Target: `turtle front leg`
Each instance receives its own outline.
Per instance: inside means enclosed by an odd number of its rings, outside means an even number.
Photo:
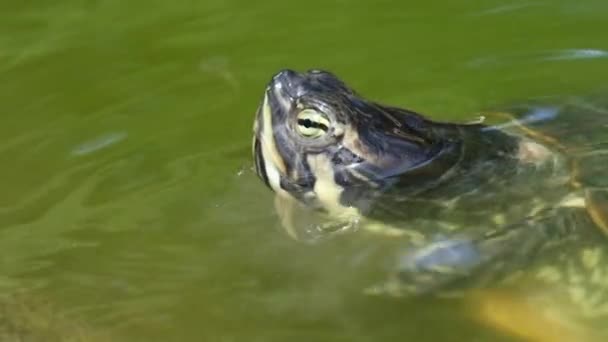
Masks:
[[[450,237],[430,243],[401,257],[396,276],[402,284],[397,288],[405,293],[414,294],[428,293],[433,294],[458,294],[469,304],[475,319],[500,331],[528,342],[597,342],[605,340],[597,337],[591,329],[576,318],[580,308],[568,298],[568,292],[552,293],[552,288],[527,276],[525,271],[542,250],[552,251],[562,239],[566,240],[581,219],[587,220],[585,212],[578,207],[562,207],[547,211],[534,218],[498,230],[471,236]],[[468,290],[469,285],[473,285],[479,289]]]
[[[327,238],[339,234],[357,229],[359,218],[353,215],[347,215],[334,217],[304,206],[291,196],[287,196],[275,195],[275,208],[280,220],[282,226],[292,239],[305,242],[313,242]]]

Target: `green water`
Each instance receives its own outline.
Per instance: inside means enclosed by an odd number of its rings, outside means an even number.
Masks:
[[[173,1],[63,0],[0,2],[0,196],[0,289],[5,293],[23,289],[54,302],[63,315],[86,322],[124,341],[391,341],[399,338],[426,341],[494,341],[507,338],[470,322],[453,306],[424,300],[408,303],[363,296],[344,290],[345,273],[356,272],[356,267],[341,267],[323,247],[303,246],[287,238],[279,231],[270,193],[251,173],[250,144],[253,115],[268,78],[280,68],[326,68],[338,74],[367,97],[417,110],[444,119],[475,119],[475,112],[493,105],[548,95],[578,95],[605,89],[608,78],[607,1],[477,1],[463,2],[333,1]]]

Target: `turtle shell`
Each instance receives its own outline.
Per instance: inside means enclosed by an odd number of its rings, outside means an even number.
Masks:
[[[585,199],[585,206],[597,227],[608,235],[608,178],[605,171],[608,166],[608,103],[600,101],[594,101],[587,98],[576,98],[559,105],[532,104],[514,108],[517,117],[516,124],[523,131],[534,139],[540,140],[557,148],[569,159],[571,172],[571,184],[574,189],[580,189]]]

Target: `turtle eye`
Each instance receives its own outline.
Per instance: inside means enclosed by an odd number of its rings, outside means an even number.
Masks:
[[[297,130],[299,134],[305,137],[310,138],[317,138],[322,136],[328,132],[330,124],[329,120],[326,115],[311,109],[306,109],[297,114]]]

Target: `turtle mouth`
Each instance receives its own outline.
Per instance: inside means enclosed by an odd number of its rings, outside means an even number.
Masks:
[[[254,125],[253,154],[256,172],[266,185],[275,191],[280,191],[281,175],[286,173],[285,160],[279,150],[274,131],[277,126],[277,119],[270,104],[272,97],[270,93],[273,90],[269,87],[265,94],[262,102],[258,108]]]

